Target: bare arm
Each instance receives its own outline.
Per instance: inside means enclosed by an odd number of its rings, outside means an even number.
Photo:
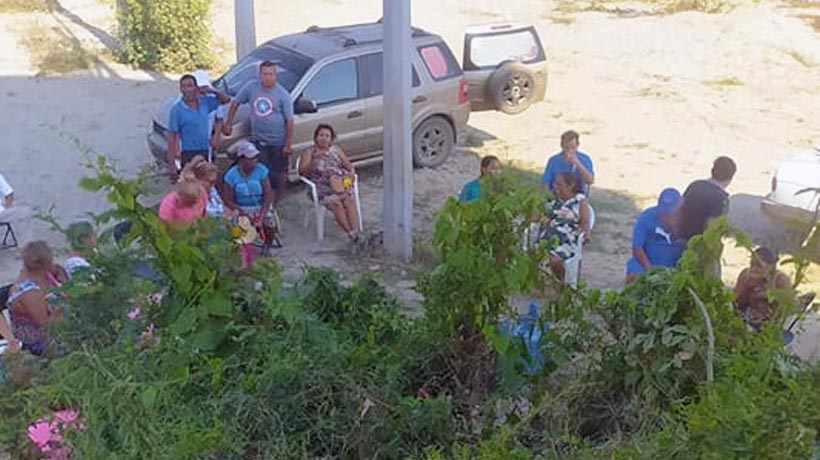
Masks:
[[[12,330],[4,315],[0,314],[0,337],[7,341],[9,350],[16,351],[17,349],[17,342]]]
[[[313,148],[310,148],[300,153],[299,174],[305,176],[309,174],[312,170],[312,166]]]
[[[645,251],[642,247],[633,248],[633,255],[638,262],[645,270],[649,270],[652,266],[652,265],[647,256]]]
[[[223,181],[222,184],[222,195],[224,206],[232,210],[237,210],[238,208],[235,202],[235,196],[233,187]]]
[[[342,163],[345,168],[351,172],[351,174],[355,174],[355,170],[353,165],[351,161],[349,159],[346,154],[341,148],[337,147],[336,146],[338,154]]]
[[[168,159],[169,167],[174,175],[177,173],[175,164],[175,160],[180,159],[180,153],[179,134],[174,132],[170,132],[168,136]]]
[[[580,160],[576,156],[574,160],[574,164],[578,169],[579,174],[580,173],[583,180],[589,185],[593,185],[594,181],[594,174],[590,170],[586,168]]]
[[[238,100],[233,100],[230,105],[228,113],[223,122],[223,129],[222,131],[225,136],[230,136],[232,133],[233,124],[235,116],[239,106]]]

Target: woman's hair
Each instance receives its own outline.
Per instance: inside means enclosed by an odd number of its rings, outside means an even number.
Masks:
[[[500,159],[497,156],[493,155],[488,155],[483,157],[480,164],[480,168],[483,170],[490,166],[491,164],[495,162],[500,163]]]
[[[70,246],[73,251],[81,252],[89,249],[89,240],[94,234],[94,229],[92,224],[87,221],[80,221],[70,224],[66,230],[66,235]]]
[[[557,177],[561,179],[568,184],[573,194],[578,194],[583,192],[583,186],[579,177],[575,173],[565,171],[558,174]]]
[[[331,125],[322,123],[324,124],[318,124],[314,132],[313,140],[314,139],[315,140],[318,136],[321,130],[325,129],[329,131],[331,135],[331,139],[332,141],[336,139],[336,136],[335,131]]]
[[[50,270],[53,264],[53,254],[51,249],[46,242],[38,240],[26,244],[22,251],[22,258],[24,267],[28,270],[35,271]]]
[[[201,193],[202,187],[198,181],[190,181],[186,180],[178,184],[177,192],[180,198],[185,204],[192,205],[197,202]]]
[[[194,174],[197,179],[203,181],[211,181],[215,180],[218,174],[217,167],[213,163],[203,162],[196,165],[194,169]]]

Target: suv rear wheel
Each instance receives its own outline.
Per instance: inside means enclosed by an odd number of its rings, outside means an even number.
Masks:
[[[533,93],[535,89],[535,82],[534,77],[529,69],[519,62],[508,62],[496,70],[490,77],[488,85],[489,99],[493,104],[495,109],[507,114],[518,114],[527,109],[533,102]]]
[[[416,167],[425,167],[432,168],[437,167],[444,163],[452,152],[455,144],[455,134],[452,126],[444,117],[438,116],[433,116],[428,118],[423,122],[419,126],[414,132],[413,137],[413,162]]]

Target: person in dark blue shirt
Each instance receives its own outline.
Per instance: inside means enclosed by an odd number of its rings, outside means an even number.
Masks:
[[[480,179],[488,175],[495,175],[501,173],[501,163],[498,157],[493,155],[489,155],[482,158],[480,169],[480,177],[473,180],[465,184],[460,193],[458,198],[460,202],[469,202],[477,200],[480,196]]]
[[[211,129],[210,114],[218,109],[221,103],[227,103],[231,98],[225,94],[217,91],[209,86],[198,87],[194,75],[186,74],[181,77],[179,83],[182,97],[171,109],[170,115],[168,143],[169,167],[174,177],[177,172],[175,161],[179,160],[183,167],[192,159],[199,154],[208,159],[208,153],[211,143]]]
[[[562,134],[561,139],[561,151],[549,158],[542,176],[542,187],[549,190],[554,193],[555,187],[555,181],[559,174],[566,172],[574,173],[580,180],[583,185],[583,194],[588,195],[590,185],[594,184],[594,170],[591,158],[585,153],[578,150],[579,146],[579,134],[571,130]]]
[[[634,281],[639,275],[654,267],[675,267],[685,248],[686,240],[678,236],[673,220],[681,199],[680,193],[675,188],[666,188],[660,194],[657,205],[649,208],[640,213],[634,225],[633,232],[633,256],[627,263],[627,283]]]

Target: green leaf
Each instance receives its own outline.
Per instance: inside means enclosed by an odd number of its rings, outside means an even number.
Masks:
[[[144,390],[141,395],[141,401],[144,407],[149,410],[153,408],[155,404],[157,397],[157,392],[156,388],[152,386]]]
[[[230,317],[233,312],[233,309],[231,301],[228,297],[221,293],[217,293],[205,300],[205,309],[209,315],[219,317]]]

